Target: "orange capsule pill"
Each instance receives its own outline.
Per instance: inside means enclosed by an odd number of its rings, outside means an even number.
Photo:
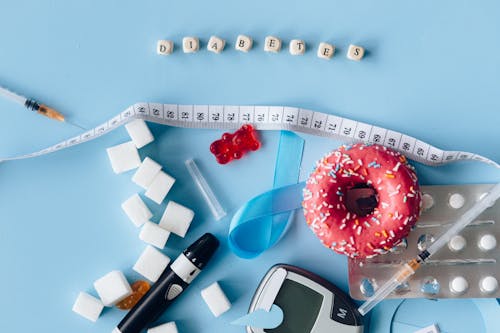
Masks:
[[[128,310],[130,309],[137,304],[140,299],[148,292],[150,288],[150,284],[147,282],[142,280],[138,280],[131,285],[132,290],[132,294],[118,303],[116,305],[117,308],[124,310]]]

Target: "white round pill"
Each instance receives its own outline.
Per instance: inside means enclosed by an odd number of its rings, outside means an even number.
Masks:
[[[424,193],[422,197],[422,207],[424,211],[428,210],[434,206],[434,199],[430,194]]]
[[[464,196],[459,193],[453,193],[449,198],[449,204],[452,208],[457,209],[461,208],[463,207],[465,203],[465,199]]]
[[[480,280],[480,289],[483,293],[490,294],[494,292],[498,289],[498,281],[492,276],[487,276]]]
[[[448,246],[451,251],[456,252],[462,251],[465,247],[467,242],[466,243],[466,239],[462,236],[460,235],[456,235],[452,237],[448,243]]]
[[[478,246],[481,250],[486,252],[487,251],[493,250],[496,246],[497,242],[495,236],[494,236],[490,234],[486,234],[481,237],[478,243]]]
[[[457,294],[461,294],[465,292],[468,288],[468,284],[467,280],[463,277],[461,276],[457,276],[450,281],[449,287],[451,292]]]

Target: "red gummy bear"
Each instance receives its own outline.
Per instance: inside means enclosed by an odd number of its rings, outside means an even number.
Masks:
[[[243,155],[245,153],[249,151],[254,151],[259,149],[261,145],[260,141],[258,139],[256,132],[252,125],[245,124],[233,134],[229,133],[224,133],[221,139],[214,141],[210,146],[210,150],[215,157],[218,163],[225,164],[235,159],[240,159]]]

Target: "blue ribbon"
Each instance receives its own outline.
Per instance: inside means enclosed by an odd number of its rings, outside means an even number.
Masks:
[[[304,140],[292,132],[282,130],[275,167],[273,190],[261,194],[253,198],[242,206],[234,215],[230,225],[228,240],[230,249],[240,257],[248,259],[256,257],[272,246],[279,240],[287,225],[292,218],[295,210],[301,207],[303,183],[297,183],[299,176],[303,150]]]

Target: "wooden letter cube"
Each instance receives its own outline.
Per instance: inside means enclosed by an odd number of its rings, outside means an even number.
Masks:
[[[199,39],[196,37],[184,37],[183,40],[183,52],[186,53],[194,53],[198,51],[199,49]]]
[[[211,36],[207,45],[207,50],[218,54],[222,52],[225,46],[225,42],[224,40],[220,38],[215,36]]]
[[[365,52],[364,48],[360,46],[358,46],[351,44],[348,49],[347,56],[348,59],[356,61],[360,61],[363,57]]]
[[[269,52],[277,53],[280,52],[282,43],[280,39],[276,37],[272,36],[267,36],[265,40],[264,51]]]
[[[252,38],[244,35],[239,35],[236,42],[235,47],[236,50],[244,52],[247,52],[252,48],[253,42]]]
[[[295,55],[302,55],[305,53],[306,47],[305,42],[302,40],[297,40],[295,39],[290,41],[289,50],[290,54]]]
[[[159,40],[157,43],[157,53],[160,55],[168,55],[172,53],[173,49],[174,46],[172,41],[168,40]]]
[[[320,43],[318,48],[317,55],[318,57],[323,59],[327,59],[327,60],[333,57],[335,50],[335,46],[332,45],[324,42],[323,42],[321,43]]]

